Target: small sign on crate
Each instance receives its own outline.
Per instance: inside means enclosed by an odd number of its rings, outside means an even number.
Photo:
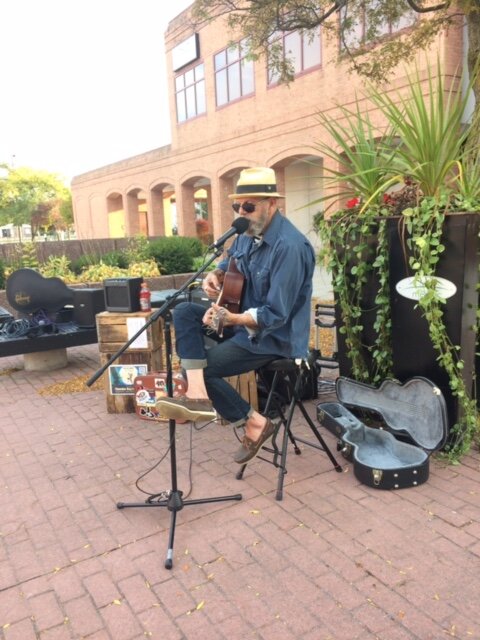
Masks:
[[[111,395],[135,395],[135,389],[134,384],[135,378],[146,374],[148,369],[147,364],[123,364],[121,365],[111,365],[109,368],[109,377],[110,391]]]

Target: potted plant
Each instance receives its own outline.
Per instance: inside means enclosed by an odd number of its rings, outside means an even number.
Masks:
[[[362,112],[358,98],[355,110],[339,107],[342,118],[335,122],[320,114],[320,121],[333,143],[320,143],[320,150],[337,168],[327,169],[325,196],[320,201],[345,202],[328,217],[323,210],[316,216],[315,225],[323,240],[322,255],[331,271],[336,307],[340,373],[376,385],[386,378],[394,377],[402,381],[417,375],[428,377],[440,387],[446,398],[450,425],[449,438],[444,453],[452,461],[458,461],[474,442],[480,443],[474,387],[476,338],[478,319],[478,251],[480,196],[480,152],[477,145],[468,142],[469,129],[462,122],[467,99],[455,83],[446,89],[438,64],[435,77],[430,69],[424,83],[418,70],[409,76],[408,86],[403,93],[383,93],[375,87],[370,88],[367,97],[378,109],[386,125],[382,128],[374,127],[367,111]]]

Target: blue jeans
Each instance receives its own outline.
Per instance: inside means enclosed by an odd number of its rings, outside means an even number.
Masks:
[[[225,329],[225,339],[221,339],[215,334],[210,336],[216,341],[210,348],[205,344],[206,329],[202,322],[206,309],[202,305],[187,302],[177,305],[173,311],[173,321],[175,332],[177,353],[185,370],[203,368],[205,383],[208,395],[216,411],[226,420],[235,426],[244,423],[254,410],[245,399],[227,382],[223,378],[237,375],[258,369],[279,356],[274,355],[253,353],[244,348],[240,347],[228,340],[228,331]]]

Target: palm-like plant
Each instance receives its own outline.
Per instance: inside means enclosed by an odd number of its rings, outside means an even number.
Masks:
[[[340,168],[326,167],[325,186],[325,195],[315,202],[344,199],[353,196],[364,202],[376,202],[391,183],[399,178],[393,178],[395,171],[395,130],[389,125],[383,130],[374,127],[368,115],[362,115],[358,102],[356,112],[344,107],[339,107],[342,121],[332,121],[328,115],[323,113],[319,114],[320,122],[329,135],[335,146],[326,142],[320,142],[316,145],[323,156],[331,159]]]
[[[438,63],[434,77],[430,67],[427,73],[426,90],[418,69],[410,76],[406,93],[386,93],[373,86],[370,90],[370,97],[385,117],[400,140],[394,156],[395,172],[410,178],[415,182],[423,195],[437,197],[442,193],[451,190],[455,183],[458,162],[469,130],[463,126],[462,120],[468,98],[468,91],[462,93],[461,86],[452,82],[447,91],[441,72],[440,66]]]
[[[418,69],[408,76],[407,90],[403,92],[387,93],[372,85],[366,97],[378,107],[387,124],[382,128],[374,127],[368,115],[361,112],[358,99],[355,112],[339,105],[340,120],[333,120],[326,114],[319,114],[320,123],[332,142],[319,142],[316,147],[323,155],[334,161],[336,168],[326,167],[324,196],[315,202],[336,201],[354,196],[363,202],[362,211],[371,205],[382,204],[383,194],[396,183],[403,184],[405,179],[414,183],[420,195],[436,197],[454,191],[468,193],[468,200],[480,198],[480,175],[479,156],[465,158],[465,143],[469,130],[462,122],[468,98],[468,89],[475,82],[473,77],[465,91],[461,91],[460,84],[452,83],[447,91],[438,63],[434,73],[429,67],[425,84]]]

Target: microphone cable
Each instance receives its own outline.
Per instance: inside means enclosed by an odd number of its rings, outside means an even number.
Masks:
[[[154,503],[167,501],[170,494],[170,489],[154,493],[145,490],[140,487],[140,482],[148,476],[152,472],[159,467],[161,463],[165,460],[171,449],[172,445],[172,441],[170,439],[167,449],[158,461],[152,466],[140,475],[135,482],[136,488],[143,494],[148,496],[146,503]],[[218,424],[219,419],[215,418],[199,427],[197,427],[195,422],[190,422],[189,445],[188,481],[189,484],[187,492],[182,496],[182,500],[186,500],[191,495],[193,488],[193,430],[200,431],[212,424]]]

